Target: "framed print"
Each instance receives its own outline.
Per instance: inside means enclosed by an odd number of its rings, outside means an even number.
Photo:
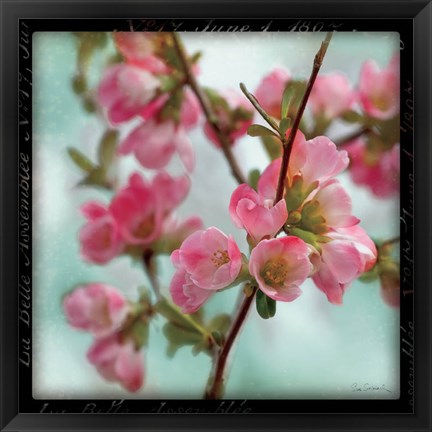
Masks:
[[[216,3],[168,2],[82,3],[20,2],[2,1],[2,287],[1,430],[301,430],[430,430],[430,224],[431,4],[424,1],[261,3]]]

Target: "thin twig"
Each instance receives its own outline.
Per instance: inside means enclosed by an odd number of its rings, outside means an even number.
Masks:
[[[160,286],[159,281],[156,275],[155,271],[154,252],[150,249],[146,249],[143,254],[143,265],[157,300],[158,301],[162,299]]]
[[[367,134],[371,131],[370,127],[364,127],[339,139],[335,141],[336,146],[339,147],[349,143],[350,142],[362,136],[363,135]]]
[[[256,293],[258,288],[255,286],[250,296],[245,296],[239,309],[236,317],[227,335],[226,341],[220,351],[215,364],[215,371],[212,382],[205,394],[205,399],[218,399],[221,397],[223,390],[225,367],[229,353],[240,330],[246,318]]]
[[[201,107],[206,118],[216,135],[218,139],[225,157],[231,169],[232,174],[239,184],[248,183],[242,172],[235,158],[231,148],[231,143],[220,127],[219,121],[212,108],[205,93],[203,92],[191,70],[189,60],[182,42],[179,36],[175,33],[172,33],[173,39],[176,50],[180,59],[187,82],[199,101]]]
[[[305,93],[300,104],[297,114],[295,118],[289,135],[287,139],[283,144],[283,153],[281,167],[279,175],[277,191],[275,201],[275,203],[279,202],[283,197],[284,185],[288,169],[289,160],[296,134],[298,130],[307,102],[320,69],[329,44],[332,36],[332,32],[328,32],[326,36],[325,40],[323,41],[319,50],[315,56],[313,67],[306,89]]]

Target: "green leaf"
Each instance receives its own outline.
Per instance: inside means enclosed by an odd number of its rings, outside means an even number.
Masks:
[[[267,296],[260,290],[258,290],[256,296],[256,307],[259,314],[262,318],[266,319],[270,318],[274,316],[276,312],[276,301]]]
[[[195,53],[190,57],[190,62],[193,64],[197,63],[198,61],[202,56],[202,52],[200,51],[199,51]]]
[[[84,171],[88,173],[92,172],[96,167],[96,165],[91,162],[84,154],[75,148],[71,147],[70,146],[67,150],[70,158],[76,165]]]
[[[180,310],[175,306],[171,304],[164,298],[163,298],[154,305],[154,309],[163,316],[169,321],[174,324],[178,327],[195,333],[201,335],[205,333],[205,329],[201,328],[198,322],[196,322],[192,316],[182,314]]]
[[[175,76],[171,75],[159,75],[158,78],[160,82],[160,90],[163,92],[169,92],[176,88],[179,84],[178,80]]]
[[[178,327],[169,322],[164,325],[163,330],[164,335],[168,339],[169,343],[167,350],[167,355],[170,357],[174,356],[178,349],[186,345],[200,345],[204,340],[201,334]]]
[[[260,171],[257,169],[253,169],[249,171],[248,178],[248,184],[255,190],[257,190],[257,186],[260,175]]]
[[[96,186],[108,189],[110,188],[110,186],[107,181],[106,176],[106,171],[100,167],[97,167],[87,175],[83,180],[78,183],[79,186]]]
[[[225,334],[229,327],[231,323],[231,318],[229,314],[221,314],[216,316],[210,321],[208,325],[208,329],[213,332],[218,332],[222,334]]]
[[[131,329],[133,339],[136,347],[139,349],[143,346],[147,346],[148,342],[149,330],[149,324],[141,320],[136,323],[133,326],[132,331]]]
[[[271,160],[277,159],[277,158],[281,156],[281,143],[279,137],[277,140],[273,137],[267,136],[262,136],[261,139],[263,145],[267,153]]]
[[[279,124],[280,135],[283,137],[285,137],[286,132],[290,126],[291,124],[291,119],[287,117],[283,118],[282,118]]]
[[[164,120],[171,119],[178,123],[179,120],[181,107],[183,99],[183,93],[182,88],[171,94],[171,96],[165,104],[161,111],[161,119]]]
[[[252,124],[254,125],[249,126],[247,132],[248,135],[254,137],[270,136],[279,137],[273,131],[261,125],[256,124]]]
[[[355,111],[351,110],[350,110],[342,114],[341,118],[345,121],[349,123],[360,123],[364,121],[364,117],[359,113]]]
[[[103,136],[100,142],[98,152],[98,157],[101,168],[107,169],[110,167],[114,159],[117,144],[119,133],[115,130],[107,130]]]
[[[285,89],[282,97],[281,110],[281,119],[285,119],[288,115],[289,109],[292,102],[296,93],[297,88],[296,87],[289,84]]]

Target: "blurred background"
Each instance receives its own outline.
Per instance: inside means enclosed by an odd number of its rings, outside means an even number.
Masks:
[[[104,128],[101,121],[85,112],[71,88],[71,80],[76,70],[76,39],[71,33],[34,33],[33,40],[33,335],[33,398],[152,399],[196,399],[202,396],[211,365],[210,358],[203,353],[193,357],[190,347],[181,348],[172,360],[166,357],[167,342],[160,331],[165,320],[159,318],[152,321],[149,345],[145,353],[146,385],[136,394],[128,393],[116,383],[107,383],[86,360],[86,353],[92,339],[89,334],[75,330],[67,325],[61,306],[62,296],[77,284],[99,281],[117,287],[133,300],[138,297],[137,287],[147,283],[143,270],[126,257],[117,258],[105,266],[88,265],[80,259],[77,234],[84,221],[78,210],[82,203],[92,199],[109,202],[109,193],[94,189],[75,187],[82,175],[68,158],[66,147],[74,146],[92,158]],[[345,294],[343,306],[332,306],[310,280],[302,286],[303,295],[291,303],[278,302],[276,316],[268,320],[261,319],[253,308],[232,353],[230,373],[225,398],[270,399],[304,399],[399,398],[399,311],[389,307],[379,298],[379,281],[369,284],[355,282]],[[189,52],[202,51],[199,82],[217,89],[230,88],[237,89],[241,81],[253,92],[264,75],[277,66],[286,67],[294,78],[308,79],[314,57],[324,37],[324,33],[186,33],[181,35]],[[221,153],[206,139],[200,127],[190,132],[197,159],[190,195],[177,211],[181,218],[197,213],[207,227],[213,225],[234,236],[243,251],[247,251],[244,233],[233,225],[227,211],[231,193],[236,184]],[[356,85],[363,61],[373,57],[383,68],[399,48],[399,35],[394,33],[350,33],[336,32],[330,45],[321,72],[342,71]],[[367,189],[355,186],[345,172],[339,178],[353,199],[353,213],[372,237],[385,239],[399,235],[399,199],[377,199]],[[257,138],[245,137],[236,144],[235,151],[245,173],[252,168],[264,169],[268,160]],[[205,307],[205,316],[234,311],[239,287],[215,295]],[[173,269],[168,258],[159,260],[160,277],[166,293]],[[96,55],[93,67],[93,83],[97,85],[104,61],[112,46]],[[121,160],[121,177],[123,184],[131,170],[136,166],[132,155]],[[390,391],[353,392],[353,384],[385,387]],[[327,133],[333,139],[343,136],[347,130],[341,123]],[[180,173],[183,169],[175,155],[169,167],[171,172]]]

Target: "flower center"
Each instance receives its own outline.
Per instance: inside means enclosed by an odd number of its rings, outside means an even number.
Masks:
[[[213,252],[211,259],[211,261],[216,268],[218,268],[227,263],[230,261],[229,255],[227,250],[223,250],[219,249],[217,251]]]
[[[289,268],[286,261],[282,258],[277,258],[266,263],[261,273],[265,283],[270,286],[282,286],[289,272]]]
[[[138,224],[133,233],[135,237],[140,238],[145,238],[147,237],[153,232],[154,228],[154,220],[152,216],[149,216],[144,219]]]

